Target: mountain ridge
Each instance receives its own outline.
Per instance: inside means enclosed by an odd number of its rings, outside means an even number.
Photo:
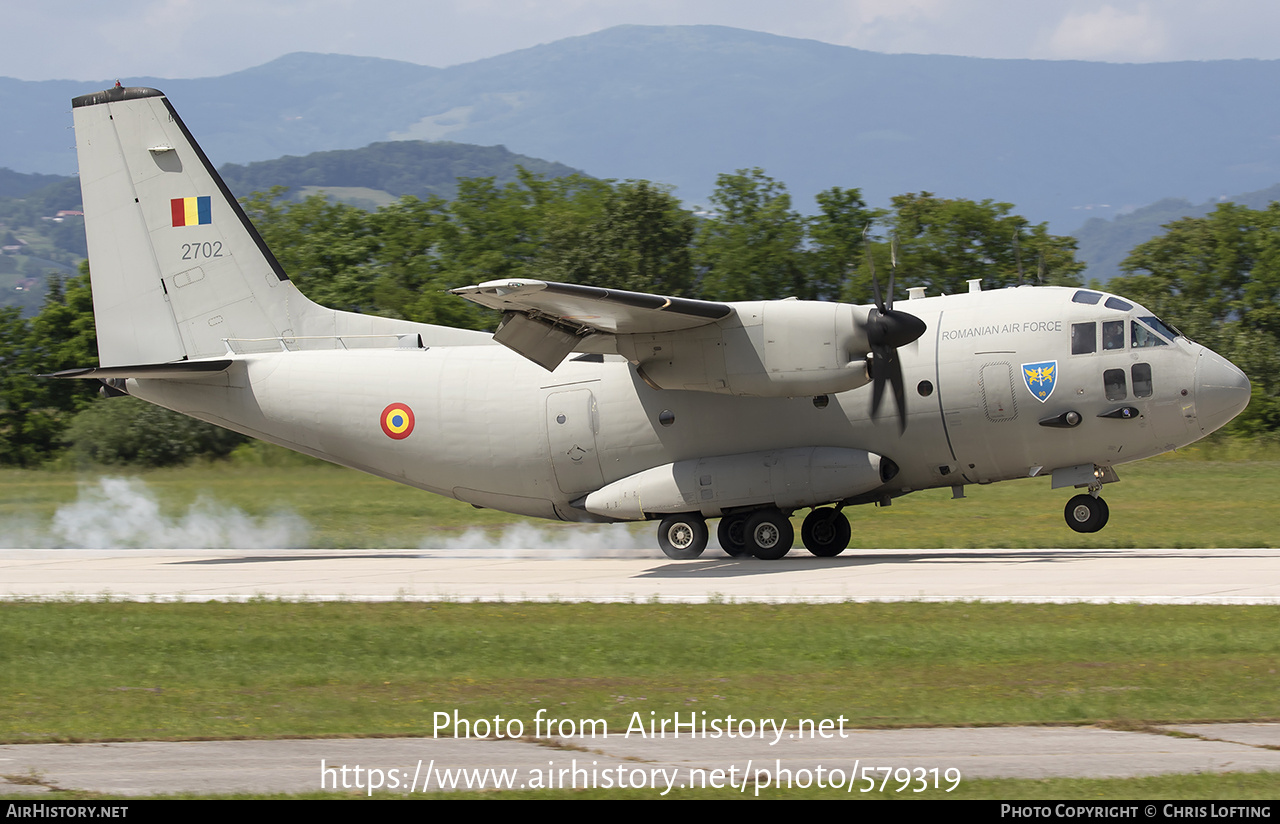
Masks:
[[[756,166],[788,185],[800,210],[811,211],[813,194],[833,186],[860,188],[874,206],[904,192],[931,191],[939,196],[1008,202],[1033,222],[1049,221],[1056,232],[1071,232],[1091,213],[1112,216],[1171,194],[1199,203],[1226,193],[1263,190],[1280,180],[1280,112],[1258,104],[1280,80],[1280,61],[1254,60],[1127,64],[887,54],[718,26],[621,26],[445,68],[367,57],[295,53],[223,77],[145,82],[166,92],[215,163],[241,163],[414,137],[507,147],[515,153],[555,159],[599,177],[645,179],[672,185],[689,205],[704,203],[719,174]],[[74,169],[74,152],[49,137],[66,126],[65,99],[91,90],[83,82],[0,80],[0,103],[13,115],[0,125],[0,164],[22,171],[67,173]]]

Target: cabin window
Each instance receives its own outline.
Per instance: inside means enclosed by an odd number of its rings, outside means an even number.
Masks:
[[[1072,298],[1072,302],[1090,305],[1096,305],[1102,297],[1100,293],[1082,290],[1076,292]]]
[[[1116,321],[1108,321],[1103,323],[1103,346],[1104,350],[1123,350],[1125,347],[1125,340],[1124,331],[1125,321],[1120,320]]]
[[[1072,341],[1072,354],[1089,354],[1097,351],[1096,330],[1096,322],[1078,323],[1072,325],[1071,337]]]
[[[1135,398],[1149,398],[1153,395],[1152,372],[1150,364],[1144,363],[1136,363],[1131,368],[1133,391]]]
[[[1126,372],[1122,369],[1109,369],[1104,371],[1104,386],[1106,398],[1113,401],[1123,400],[1127,398],[1126,379]]]
[[[1140,348],[1167,345],[1167,342],[1162,337],[1136,321],[1131,321],[1132,331],[1133,348]]]
[[[1128,311],[1132,309],[1133,305],[1126,301],[1115,297],[1109,297],[1104,304],[1107,308],[1123,311]]]

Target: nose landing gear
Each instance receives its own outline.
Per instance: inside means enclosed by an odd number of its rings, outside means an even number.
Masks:
[[[1109,508],[1105,501],[1094,493],[1076,495],[1069,500],[1064,511],[1065,520],[1070,528],[1077,532],[1084,533],[1092,533],[1101,530],[1106,524],[1109,518]]]

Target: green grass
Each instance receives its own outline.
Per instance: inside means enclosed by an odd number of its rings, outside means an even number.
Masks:
[[[848,510],[854,525],[855,547],[880,548],[974,547],[1271,547],[1280,542],[1275,525],[1280,524],[1280,460],[1224,461],[1210,458],[1230,453],[1228,447],[1208,445],[1164,458],[1119,467],[1121,482],[1104,488],[1111,511],[1110,524],[1101,532],[1086,536],[1068,530],[1061,513],[1071,490],[1051,490],[1048,479],[1028,479],[988,486],[966,486],[967,499],[951,501],[949,490],[928,490],[899,498],[888,508],[864,506]],[[305,543],[320,548],[374,548],[413,547],[475,527],[495,530],[527,519],[482,509],[327,464],[283,467],[224,464],[123,474],[140,479],[157,499],[165,516],[176,519],[202,498],[261,519],[280,512],[294,513],[311,527]],[[0,470],[0,524],[48,524],[58,509],[75,500],[82,487],[94,487],[97,475],[76,472]],[[575,526],[538,521],[545,529],[571,529]],[[652,535],[652,524],[634,527]]]
[[[816,719],[845,717],[847,727],[1100,723],[1130,727],[1159,723],[1280,717],[1280,635],[1274,630],[1280,610],[1269,606],[934,604],[744,605],[577,604],[267,603],[0,603],[0,691],[8,703],[0,718],[0,742],[308,736],[431,735],[433,711],[458,709],[462,717],[519,718],[531,729],[539,707],[555,718],[606,719],[611,730],[623,731],[634,714],[706,711],[709,717]]]

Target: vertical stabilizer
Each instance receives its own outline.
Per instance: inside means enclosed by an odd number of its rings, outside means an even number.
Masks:
[[[101,366],[160,363],[225,355],[227,339],[258,339],[334,332],[334,313],[307,300],[293,286],[163,94],[152,88],[119,88],[74,98],[73,107]]]

